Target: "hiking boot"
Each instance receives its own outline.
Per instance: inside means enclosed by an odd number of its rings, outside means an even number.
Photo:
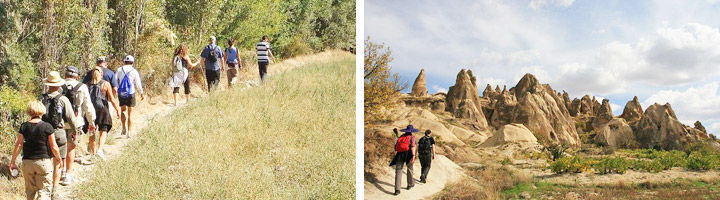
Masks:
[[[420,182],[422,183],[426,183],[426,180],[425,179],[421,179]]]
[[[105,160],[106,160],[106,158],[104,154],[104,151],[101,150],[96,153],[96,154],[100,159]]]
[[[415,186],[409,186],[408,185],[407,190],[409,190],[413,187]]]
[[[400,194],[400,190],[395,190],[394,196],[395,195],[399,195]]]
[[[61,185],[66,186],[71,185],[74,180],[73,176],[71,174],[67,174],[65,177],[65,179],[60,182]]]

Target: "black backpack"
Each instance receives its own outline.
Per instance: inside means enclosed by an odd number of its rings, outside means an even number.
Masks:
[[[41,117],[42,121],[46,122],[52,125],[56,129],[60,128],[63,122],[64,106],[60,101],[61,95],[59,95],[54,98],[50,97],[48,94],[44,94],[41,98],[42,103],[46,106],[46,113]]]
[[[209,55],[206,59],[210,62],[216,62],[218,60],[219,56],[216,50],[217,48],[218,47],[212,48],[211,49],[212,45],[208,45],[206,48],[210,49]]]
[[[78,92],[83,83],[78,83],[78,84],[74,86],[68,85],[67,84],[62,86],[63,91],[62,94],[68,99],[72,106],[73,110],[73,111],[77,113],[80,106],[78,102],[79,102]]]
[[[432,146],[431,141],[431,137],[429,136],[423,136],[418,142],[418,152],[423,154],[427,154],[431,153],[432,149],[431,148]]]
[[[97,110],[104,110],[107,102],[107,99],[102,90],[102,85],[103,85],[105,81],[104,80],[100,80],[97,84],[93,84],[89,85],[89,91],[90,97],[93,107]]]

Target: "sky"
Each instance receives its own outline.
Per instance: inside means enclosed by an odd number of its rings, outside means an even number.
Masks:
[[[487,84],[513,87],[525,73],[532,73],[542,83],[548,83],[557,91],[567,91],[572,99],[587,94],[609,100],[615,115],[620,115],[626,102],[637,96],[644,110],[654,103],[670,103],[680,121],[691,126],[696,121],[701,121],[710,133],[720,133],[720,17],[720,0],[653,1],[589,0],[542,0],[510,1],[489,0],[455,1],[367,0],[365,4],[365,37],[376,43],[384,43],[390,47],[394,60],[389,65],[411,86],[421,69],[425,69],[428,93],[444,92],[455,83],[455,78],[460,69],[471,69],[478,80],[478,87],[481,93]]]

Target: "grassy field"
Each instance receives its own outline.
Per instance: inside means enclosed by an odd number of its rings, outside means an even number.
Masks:
[[[78,198],[83,199],[313,199],[355,199],[355,141],[355,59],[353,55],[347,55],[302,67],[286,73],[270,76],[262,86],[248,89],[236,88],[219,92],[175,111],[168,117],[148,126],[142,137],[128,144],[123,155],[111,161],[98,164],[93,180],[78,186]]]

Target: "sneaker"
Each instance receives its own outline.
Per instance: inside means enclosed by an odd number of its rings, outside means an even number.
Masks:
[[[74,179],[71,174],[67,174],[64,180],[63,180],[59,183],[64,186],[71,185],[74,180]]]
[[[101,159],[104,160],[106,160],[106,158],[104,154],[104,151],[100,150],[95,154]]]
[[[395,195],[399,195],[400,194],[400,190],[395,190],[394,196]]]

